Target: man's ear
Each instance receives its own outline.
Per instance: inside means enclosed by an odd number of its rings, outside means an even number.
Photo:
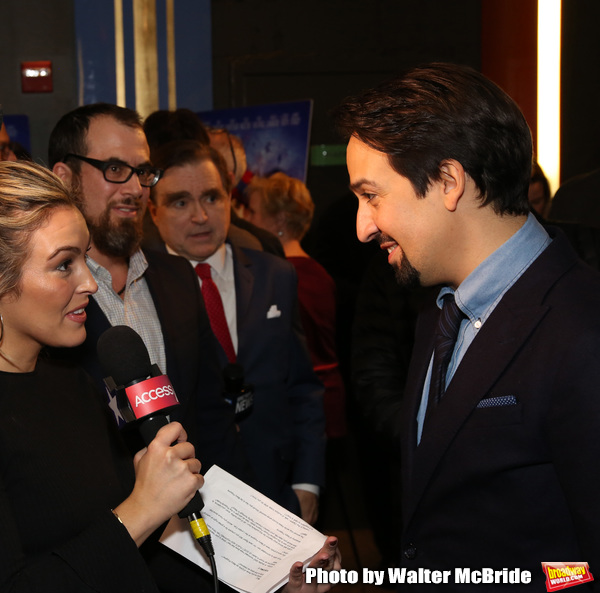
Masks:
[[[73,182],[72,184],[74,174],[70,167],[66,163],[62,162],[58,162],[53,166],[52,170],[67,186],[71,188],[73,187]]]
[[[443,193],[444,205],[450,211],[455,211],[461,198],[464,194],[466,185],[466,173],[461,163],[453,159],[447,159],[442,162],[440,166],[440,174]]]

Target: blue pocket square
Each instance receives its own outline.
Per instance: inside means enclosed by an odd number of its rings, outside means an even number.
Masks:
[[[477,408],[486,408],[495,407],[512,406],[517,404],[517,400],[515,396],[511,395],[504,396],[495,396],[483,399],[478,403]]]

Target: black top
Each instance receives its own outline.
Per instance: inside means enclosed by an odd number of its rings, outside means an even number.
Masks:
[[[158,591],[136,546],[126,530],[110,511],[127,497],[134,483],[133,464],[99,395],[86,373],[40,360],[32,373],[0,373],[0,590],[33,593],[38,591],[64,593],[93,590],[111,592]]]

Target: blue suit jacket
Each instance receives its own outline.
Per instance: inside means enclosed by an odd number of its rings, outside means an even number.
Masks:
[[[433,336],[439,310],[434,306],[421,316],[406,390],[402,432],[404,534],[401,565],[408,568],[452,569],[460,567],[531,570],[533,581],[527,590],[543,590],[542,561],[588,561],[592,575],[600,571],[600,401],[600,275],[579,261],[561,232],[557,234],[550,245],[503,297],[467,351],[435,413],[428,422],[420,444],[416,444],[416,415],[433,346]],[[513,590],[515,585],[489,585],[494,592]]]
[[[246,381],[254,385],[254,408],[252,414],[240,422],[240,432],[245,451],[253,468],[258,489],[282,505],[297,512],[298,502],[290,484],[301,483],[324,484],[325,459],[325,426],[323,406],[323,388],[313,371],[300,322],[297,306],[297,281],[294,267],[283,259],[267,253],[232,246],[237,304],[238,361],[244,368]],[[224,366],[227,362],[224,351],[220,348],[221,361]]]

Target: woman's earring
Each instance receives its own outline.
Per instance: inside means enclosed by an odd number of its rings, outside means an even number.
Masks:
[[[277,235],[280,237],[284,236],[283,235],[283,231],[279,230],[281,231],[278,231]]]
[[[3,318],[1,314],[0,315],[0,343],[1,343],[3,338],[4,330]]]

